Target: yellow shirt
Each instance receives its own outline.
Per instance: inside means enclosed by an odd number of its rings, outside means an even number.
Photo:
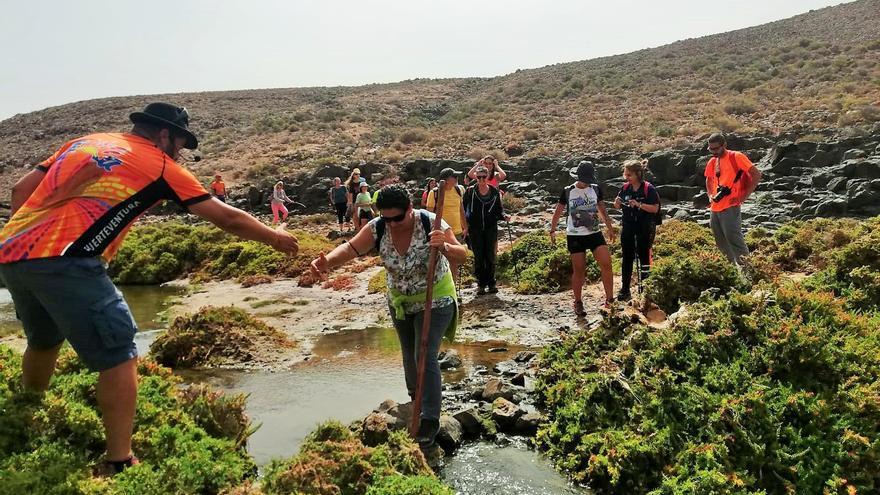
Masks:
[[[444,202],[443,206],[442,219],[448,223],[453,233],[457,235],[461,234],[463,230],[464,219],[462,217],[462,205],[463,187],[459,185],[454,186],[459,189],[458,192],[450,189],[444,192]],[[428,193],[426,209],[434,212],[435,204],[434,190]]]

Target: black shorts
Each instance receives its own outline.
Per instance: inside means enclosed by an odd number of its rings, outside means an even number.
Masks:
[[[359,218],[362,219],[368,220],[372,220],[373,216],[371,212],[367,210],[361,210],[359,213]]]
[[[567,235],[567,246],[569,253],[573,254],[580,253],[591,252],[598,248],[606,244],[603,234],[599,232],[587,235]]]

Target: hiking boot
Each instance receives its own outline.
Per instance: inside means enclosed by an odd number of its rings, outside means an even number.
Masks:
[[[416,436],[416,442],[422,449],[426,449],[434,445],[436,437],[440,429],[440,422],[436,419],[421,418],[420,423],[419,430]]]
[[[632,295],[631,295],[630,291],[619,290],[617,297],[617,300],[622,302],[626,302],[632,299]]]
[[[574,303],[574,311],[576,315],[580,317],[585,316],[587,314],[584,307],[583,302],[580,300],[576,300]]]
[[[494,294],[498,293],[498,288],[494,285],[490,285],[487,290],[488,293],[490,294]]]
[[[484,295],[486,294],[486,290],[485,287],[481,286],[479,286],[477,291],[476,294],[477,295]]]
[[[138,458],[132,454],[126,459],[119,461],[112,461],[106,460],[95,466],[94,473],[96,477],[111,477],[124,471],[124,470],[140,463]]]

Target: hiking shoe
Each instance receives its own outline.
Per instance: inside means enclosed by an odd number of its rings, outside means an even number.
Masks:
[[[420,423],[419,430],[415,440],[418,445],[423,449],[431,447],[435,442],[436,437],[440,429],[440,422],[436,419],[421,418]]]
[[[626,291],[620,290],[617,296],[617,300],[623,302],[625,302],[631,300],[632,298],[630,291]]]
[[[490,285],[487,290],[487,291],[489,294],[493,294],[498,293],[498,288],[494,285]]]
[[[613,306],[613,300],[607,300],[607,298],[601,307],[601,310],[606,312],[611,310]]]
[[[97,465],[94,470],[94,474],[99,477],[111,477],[122,472],[124,470],[140,463],[138,458],[132,454],[126,459],[119,461],[112,461],[106,460]]]
[[[574,303],[574,311],[576,315],[580,317],[585,316],[587,314],[584,307],[583,302],[580,300],[576,300]]]
[[[476,294],[479,295],[484,295],[486,294],[486,290],[485,287],[481,286],[479,286],[477,291]]]

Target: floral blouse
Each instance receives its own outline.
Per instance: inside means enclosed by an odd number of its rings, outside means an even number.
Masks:
[[[405,295],[411,295],[426,291],[427,287],[426,280],[430,247],[419,215],[421,210],[414,209],[413,213],[416,217],[412,240],[407,250],[402,256],[398,254],[393,244],[391,232],[387,225],[379,247],[379,254],[386,270],[386,282],[388,287],[396,290]],[[450,270],[449,264],[445,256],[439,255],[435,273],[435,284],[445,276]],[[403,310],[408,314],[414,314],[424,310],[424,303],[406,303]],[[441,308],[455,303],[452,297],[442,297],[433,301],[433,308]],[[368,224],[375,240],[378,217],[369,222]],[[444,232],[451,227],[443,220],[441,224]],[[427,212],[432,224],[435,217],[434,213]]]

